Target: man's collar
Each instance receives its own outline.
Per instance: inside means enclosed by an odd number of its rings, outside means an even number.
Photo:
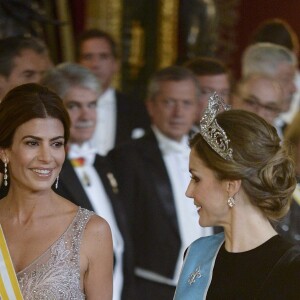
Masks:
[[[189,151],[188,142],[188,136],[184,135],[181,140],[182,141],[176,141],[178,140],[171,139],[165,135],[154,125],[151,126],[151,127],[158,142],[160,150],[165,154],[174,153],[186,153]]]

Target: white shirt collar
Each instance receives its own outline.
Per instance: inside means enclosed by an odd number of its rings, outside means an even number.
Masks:
[[[101,96],[100,94],[98,105],[104,105],[113,104],[114,102],[114,98],[115,100],[114,94],[115,92],[113,88],[108,88]]]
[[[163,154],[177,153],[181,153],[184,154],[189,153],[190,150],[188,144],[188,137],[187,135],[183,136],[180,142],[177,141],[169,138],[162,133],[155,125],[152,125],[152,129],[158,141],[159,147]]]
[[[80,145],[78,144],[71,144],[69,145],[68,154],[68,158],[70,159],[74,159],[82,157],[86,160],[86,163],[91,165],[94,163],[96,152],[97,154],[97,149],[91,146],[91,144],[89,141]]]

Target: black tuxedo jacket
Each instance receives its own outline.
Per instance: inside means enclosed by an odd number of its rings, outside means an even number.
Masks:
[[[145,131],[149,130],[150,126],[150,119],[143,101],[139,101],[129,97],[126,95],[118,91],[114,91],[116,92],[116,98],[117,116],[115,147],[125,142],[131,140],[132,132],[135,128],[141,128],[145,130]]]
[[[113,173],[107,159],[98,155],[96,155],[94,166],[103,184],[105,190],[111,203],[118,227],[123,237],[125,248],[123,260],[124,282],[122,296],[122,300],[134,299],[135,292],[133,268],[133,249],[125,213],[119,195],[113,190],[111,185],[107,176],[108,173]],[[94,210],[87,195],[69,160],[67,158],[62,168],[59,179],[58,189],[53,188],[58,194],[70,200],[77,205],[90,210]]]
[[[120,191],[124,197],[124,201],[134,243],[135,253],[135,266],[150,271],[154,272],[169,278],[173,278],[174,273],[181,245],[181,241],[177,217],[174,197],[171,184],[163,158],[153,131],[149,131],[146,135],[139,139],[129,142],[118,147],[111,151],[108,156],[112,163],[120,186]],[[213,231],[216,233],[222,230],[216,227]]]
[[[114,167],[120,187],[120,191],[123,195],[135,249],[135,266],[157,273],[172,279],[178,257],[181,244],[173,194],[168,174],[157,142],[153,132],[152,131],[141,138],[122,145],[109,153],[109,157]]]

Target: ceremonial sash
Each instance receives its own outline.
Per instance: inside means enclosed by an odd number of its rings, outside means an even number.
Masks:
[[[0,224],[0,299],[3,300],[23,300],[23,299],[18,282],[12,262],[8,249],[2,229]]]
[[[224,240],[224,233],[220,233],[218,234],[201,238],[194,241],[188,249],[184,262],[174,297],[174,300],[202,300],[206,298],[207,293],[212,277],[213,268],[217,254]]]

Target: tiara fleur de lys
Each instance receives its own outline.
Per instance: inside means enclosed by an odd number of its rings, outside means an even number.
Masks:
[[[223,99],[218,96],[216,92],[213,95],[209,97],[208,103],[208,107],[204,111],[203,117],[200,122],[200,133],[204,139],[215,152],[219,155],[226,160],[232,160],[233,158],[232,154],[233,152],[232,148],[229,147],[229,143],[230,141],[227,137],[225,132],[219,125],[216,120],[216,116],[221,108],[224,110],[229,110],[231,106],[224,103]]]

